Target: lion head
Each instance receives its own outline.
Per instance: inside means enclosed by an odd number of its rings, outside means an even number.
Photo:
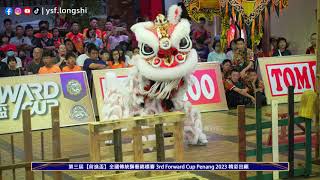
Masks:
[[[132,26],[131,29],[134,33],[138,42],[140,51],[139,55],[134,56],[132,60],[139,72],[143,77],[152,81],[162,81],[160,82],[175,81],[181,79],[193,71],[198,61],[197,53],[192,47],[192,42],[189,35],[190,33],[190,24],[188,20],[180,18],[182,11],[181,7],[174,5],[169,8],[167,18],[160,13],[153,22],[144,22],[138,23]]]

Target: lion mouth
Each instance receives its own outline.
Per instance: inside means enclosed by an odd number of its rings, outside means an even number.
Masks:
[[[164,99],[168,99],[172,97],[177,91],[178,89],[184,85],[184,79],[182,78],[179,79],[167,81],[156,81],[148,80],[145,86],[142,86],[140,89],[140,93],[145,96],[147,96],[151,98]]]

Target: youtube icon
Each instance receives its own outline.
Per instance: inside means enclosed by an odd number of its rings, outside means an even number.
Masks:
[[[26,15],[30,15],[31,13],[31,8],[29,7],[25,7],[24,10],[24,14]]]

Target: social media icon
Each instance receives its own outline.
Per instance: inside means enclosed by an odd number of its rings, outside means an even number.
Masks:
[[[11,15],[13,12],[13,8],[9,7],[6,7],[5,10],[5,14],[7,15]]]
[[[35,15],[39,15],[40,13],[40,8],[39,7],[35,7],[34,9],[33,7],[33,14]]]
[[[25,7],[24,10],[24,14],[26,15],[30,15],[31,13],[31,8],[29,7]]]
[[[14,12],[16,13],[14,14],[18,16],[22,14],[22,9],[18,7],[16,8],[15,8]]]

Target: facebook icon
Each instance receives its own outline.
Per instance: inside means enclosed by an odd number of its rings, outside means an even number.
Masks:
[[[13,8],[9,7],[5,8],[5,14],[7,15],[11,15],[13,12]]]

